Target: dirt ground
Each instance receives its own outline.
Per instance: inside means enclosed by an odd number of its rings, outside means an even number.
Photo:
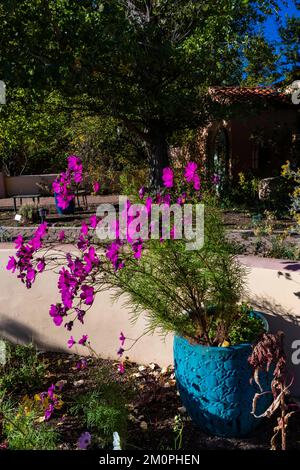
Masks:
[[[174,417],[179,414],[184,424],[183,432],[182,451],[206,450],[269,450],[274,419],[267,419],[249,436],[239,439],[229,439],[207,435],[195,426],[188,417],[180,401],[173,370],[160,368],[153,363],[146,367],[130,363],[126,365],[125,375],[120,375],[117,370],[117,363],[107,360],[88,358],[88,368],[81,370],[76,370],[78,356],[58,353],[47,353],[42,355],[49,365],[45,379],[44,388],[63,380],[62,398],[64,402],[62,410],[57,410],[49,422],[56,427],[60,434],[60,440],[59,449],[68,450],[76,449],[78,438],[82,432],[87,430],[79,418],[70,415],[68,409],[75,395],[92,389],[94,385],[94,375],[96,371],[102,368],[109,371],[110,380],[120,383],[125,389],[130,388],[131,392],[127,406],[129,414],[126,450],[154,450],[158,451],[175,450]],[[300,412],[291,418],[288,434],[288,449],[300,450]]]

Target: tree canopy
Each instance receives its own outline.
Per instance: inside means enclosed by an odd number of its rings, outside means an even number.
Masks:
[[[281,38],[281,52],[283,57],[282,62],[283,69],[285,73],[287,82],[289,84],[296,79],[300,80],[300,1],[296,0],[295,4],[299,12],[298,16],[295,15],[287,18],[285,25],[281,26],[280,30],[279,30]]]
[[[162,167],[168,165],[168,139],[172,132],[205,124],[216,110],[206,94],[209,86],[241,84],[244,77],[247,50],[262,39],[257,33],[257,27],[277,6],[276,0],[217,0],[213,2],[189,0],[80,0],[3,0],[0,6],[0,74],[10,87],[20,87],[38,91],[41,98],[50,91],[57,90],[64,98],[66,106],[92,114],[115,118],[145,143],[152,171],[151,180],[154,186],[159,184]]]

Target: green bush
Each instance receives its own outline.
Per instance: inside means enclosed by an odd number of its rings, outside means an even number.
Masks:
[[[185,240],[166,240],[162,244],[159,239],[146,242],[142,257],[138,261],[129,255],[125,262],[125,267],[116,273],[110,269],[106,277],[106,282],[117,288],[117,296],[125,296],[135,319],[142,313],[146,312],[150,331],[158,328],[165,333],[172,332],[188,338],[193,342],[217,346],[229,340],[234,324],[240,322],[242,305],[240,304],[244,289],[245,270],[237,260],[232,252],[232,247],[226,239],[224,229],[219,211],[212,203],[212,199],[207,199],[205,207],[205,243],[201,249],[187,251]]]
[[[76,397],[73,404],[70,408],[70,413],[79,416],[83,417],[85,425],[89,431],[93,433],[94,438],[97,436],[100,446],[103,447],[110,445],[112,441],[113,432],[117,431],[121,438],[123,444],[126,440],[127,422],[128,413],[125,406],[126,402],[124,395],[127,392],[123,385],[108,381],[103,376],[99,378],[95,378],[96,386],[94,390],[87,392]]]
[[[37,351],[33,345],[23,346],[25,345],[14,345],[6,341],[6,361],[4,365],[0,366],[0,370],[1,374],[0,379],[0,388],[5,389],[10,392],[18,390],[18,391],[25,390],[27,392],[39,386],[42,382],[46,370],[46,366],[43,361],[39,358]]]
[[[49,424],[44,422],[40,423],[38,421],[39,415],[33,408],[29,411],[22,405],[20,405],[16,408],[9,399],[4,401],[2,395],[2,402],[0,405],[0,410],[3,417],[3,436],[8,442],[8,446],[9,450],[55,450],[57,446],[59,435]]]
[[[26,205],[22,205],[18,211],[20,215],[21,215],[25,222],[36,222],[40,220],[38,210],[36,206],[29,204],[24,204]]]

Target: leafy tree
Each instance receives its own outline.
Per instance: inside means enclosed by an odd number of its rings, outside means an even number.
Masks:
[[[7,174],[11,175],[59,172],[64,169],[65,163],[64,155],[71,152],[80,154],[84,161],[86,168],[97,168],[100,172],[104,170],[122,170],[130,165],[138,166],[145,160],[143,147],[132,136],[125,127],[121,125],[113,118],[89,115],[68,107],[60,95],[55,91],[43,94],[43,100],[34,92],[22,88],[8,89],[7,104],[0,109],[0,167],[4,168]]]
[[[262,34],[250,39],[248,48],[245,51],[245,56],[247,63],[245,70],[246,74],[244,84],[248,86],[265,85],[270,85],[280,78],[280,75],[278,70],[279,62],[279,54],[276,50],[276,45],[268,43]]]
[[[21,88],[9,89],[7,99],[7,104],[0,108],[0,168],[3,167],[9,175],[16,175],[24,173],[51,173],[61,167],[61,156],[67,149],[70,138],[70,130],[71,114],[62,110],[57,112],[58,105],[62,102],[59,95],[54,91],[44,96],[43,103],[39,102],[39,97],[32,91]]]
[[[208,86],[240,84],[242,77],[242,65],[244,61],[244,51],[250,39],[256,37],[255,26],[278,5],[275,0],[217,0],[213,2],[188,0],[80,0],[4,0],[0,6],[0,72],[9,87],[21,86],[39,90],[56,89],[68,99],[68,105],[97,115],[114,117],[144,142],[151,168],[151,186],[159,186],[162,168],[168,164],[168,141],[173,132],[205,124],[215,110],[206,93]]]
[[[295,2],[297,8],[299,11],[299,15],[290,17],[286,19],[286,24],[280,28],[279,32],[281,37],[281,51],[283,55],[283,68],[287,76],[286,81],[289,84],[294,80],[300,79],[300,0]]]

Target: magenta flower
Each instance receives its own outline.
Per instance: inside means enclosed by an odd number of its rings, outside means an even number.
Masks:
[[[64,326],[65,326],[65,327],[68,331],[72,331],[74,324],[74,322],[72,321],[68,321],[70,322],[66,322]]]
[[[55,386],[56,385],[52,384],[51,385],[48,389],[47,394],[50,399],[53,400],[55,391]]]
[[[93,192],[97,194],[99,192],[100,188],[100,183],[96,181],[94,182],[93,183]]]
[[[81,160],[78,156],[74,155],[70,155],[67,160],[68,164],[68,169],[72,171],[76,171],[80,168],[82,164]]]
[[[213,185],[218,185],[220,183],[220,179],[219,175],[215,174],[213,175],[211,180]]]
[[[172,188],[173,186],[173,181],[174,175],[172,169],[168,167],[167,167],[163,169],[163,174],[162,178],[164,186],[168,188]]]
[[[145,206],[148,213],[148,215],[151,211],[152,202],[152,198],[150,197],[149,197],[146,199]]]
[[[52,317],[56,316],[57,314],[58,316],[59,309],[59,305],[61,304],[54,305],[53,303],[50,307],[49,314]]]
[[[35,237],[39,238],[43,238],[46,234],[48,229],[48,224],[47,222],[43,222],[43,223],[39,225],[39,226],[35,232]]]
[[[122,362],[118,364],[118,372],[122,375],[124,374],[125,370],[124,364]]]
[[[93,229],[97,228],[98,220],[96,215],[92,215],[90,218],[90,227]]]
[[[85,315],[85,311],[78,308],[76,309],[77,317],[78,321],[79,321],[83,324],[84,324],[84,320],[83,320]]]
[[[74,182],[77,184],[81,183],[83,179],[83,174],[82,176],[83,170],[82,163],[81,159],[78,156],[72,155],[68,157],[68,169],[71,173]]]
[[[82,370],[87,368],[88,366],[87,360],[83,358],[79,360],[76,365],[76,369],[78,370]]]
[[[38,273],[39,272],[43,272],[45,268],[45,259],[43,258],[41,258],[38,263],[37,266]]]
[[[139,191],[139,198],[142,199],[143,199],[145,194],[146,190],[144,186],[142,186]]]
[[[63,318],[59,315],[57,315],[53,317],[53,321],[56,326],[60,326],[62,324],[63,320]]]
[[[88,225],[84,222],[82,223],[81,232],[83,236],[87,236],[88,234],[89,229]]]
[[[58,287],[60,291],[61,295],[62,302],[67,310],[68,309],[72,308],[73,304],[73,300],[77,291],[79,282],[76,276],[72,273],[63,267],[59,272]]]
[[[108,247],[105,255],[111,262],[116,270],[120,269],[122,267],[122,263],[119,258],[119,251],[122,245],[120,242],[112,242]]]
[[[72,348],[75,343],[76,345],[76,342],[73,337],[74,336],[71,336],[67,343],[68,344],[68,348]]]
[[[134,253],[134,257],[137,259],[141,258],[142,251],[143,247],[143,243],[142,240],[138,240],[132,244],[132,248]]]
[[[119,348],[118,352],[117,353],[119,357],[123,357],[122,356],[124,352],[124,349],[123,348]]]
[[[68,167],[66,171],[61,173],[52,184],[53,191],[57,201],[58,206],[63,209],[66,209],[75,198],[75,194],[72,190],[72,183],[78,184],[82,182],[83,178],[83,172],[82,163],[79,157],[75,156],[68,156]]]
[[[33,269],[28,269],[27,274],[27,281],[31,282],[32,283],[34,282],[36,275],[36,271]]]
[[[163,203],[168,206],[170,206],[171,202],[171,196],[170,194],[166,194],[163,198]]]
[[[52,318],[53,321],[56,326],[60,326],[61,325],[63,321],[63,317],[66,315],[66,311],[65,310],[61,305],[62,304],[55,304],[57,305],[52,304],[50,307],[49,314]]]
[[[48,407],[45,411],[44,416],[46,421],[48,421],[51,417],[54,411],[54,406],[51,402]]]
[[[91,438],[92,438],[90,433],[89,432],[85,432],[79,437],[78,441],[78,445],[77,443],[79,449],[84,450],[85,450],[90,446],[91,442]]]
[[[88,339],[88,335],[83,335],[82,337],[78,342],[79,344],[85,346]]]
[[[81,234],[78,240],[77,246],[79,250],[84,251],[86,250],[89,245],[89,243],[88,239],[87,239]]]
[[[84,256],[84,260],[86,264],[87,265],[83,266],[84,271],[89,274],[93,269],[94,267],[99,265],[99,259],[96,254],[95,252],[95,248],[94,247],[90,247],[88,253],[85,253]]]
[[[65,232],[62,230],[61,230],[58,235],[58,239],[59,241],[63,241],[65,238]]]
[[[188,162],[185,168],[184,176],[187,182],[192,182],[193,180],[198,167],[197,163],[193,162]]]
[[[193,180],[194,189],[197,191],[199,191],[201,187],[200,176],[199,178],[198,174],[195,174]]]
[[[185,203],[187,195],[185,194],[187,193],[182,193],[182,195],[178,197],[177,202],[177,204],[182,205]]]
[[[121,332],[119,338],[121,345],[121,346],[125,346],[124,345],[126,338],[123,333],[124,332]]]
[[[94,300],[94,289],[92,286],[84,285],[82,286],[81,287],[81,291],[80,298],[85,301],[85,304],[88,305],[92,305]]]
[[[36,236],[35,236],[28,242],[30,246],[31,245],[34,251],[37,251],[42,248],[42,242],[40,237]]]
[[[21,248],[21,247],[23,244],[23,237],[20,235],[18,235],[15,240],[14,243],[15,241],[15,248],[17,249]]]
[[[11,257],[10,255],[9,260],[6,267],[7,270],[12,270],[12,273],[14,273],[17,267],[17,263],[16,259],[12,256]]]
[[[170,237],[171,239],[175,239],[175,226],[173,226],[170,230]]]

